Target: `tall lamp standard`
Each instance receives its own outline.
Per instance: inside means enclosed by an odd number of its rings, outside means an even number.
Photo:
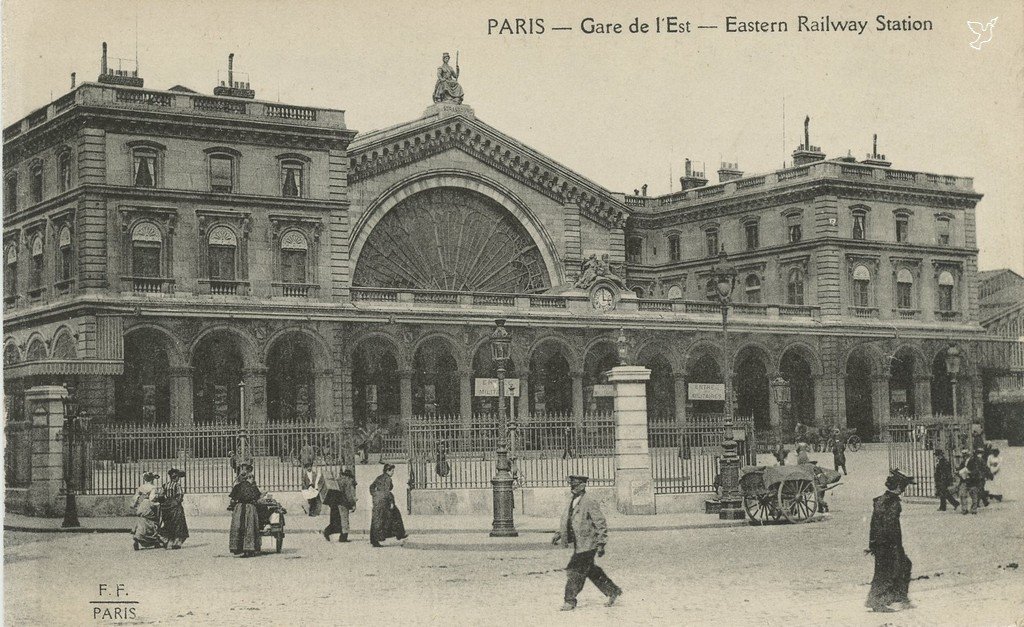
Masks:
[[[493,537],[517,537],[518,533],[514,526],[513,513],[513,480],[507,442],[507,418],[505,412],[505,368],[511,352],[511,334],[505,327],[505,319],[497,319],[490,339],[492,358],[497,368],[498,390],[498,412],[499,416],[496,458],[496,472],[491,481],[493,494],[493,517],[492,528],[489,535]]]
[[[957,380],[961,365],[961,350],[956,344],[950,344],[946,351],[945,360],[945,367],[951,384],[952,406],[952,411],[954,422],[956,422],[958,410],[957,395]]]
[[[64,518],[61,525],[64,528],[80,527],[77,510],[76,490],[77,486],[74,475],[75,459],[75,448],[80,435],[82,417],[79,416],[79,404],[69,396],[64,398],[64,421],[61,430],[57,437],[65,442],[66,451],[62,470],[65,496],[65,505]]]
[[[723,348],[725,355],[725,421],[723,437],[723,454],[720,464],[722,487],[721,506],[719,512],[720,519],[737,520],[746,518],[739,489],[739,458],[737,454],[738,445],[734,438],[732,408],[732,363],[727,324],[729,307],[736,280],[736,271],[728,265],[728,258],[723,245],[720,251],[717,264],[713,269],[717,297],[721,306],[723,337]]]

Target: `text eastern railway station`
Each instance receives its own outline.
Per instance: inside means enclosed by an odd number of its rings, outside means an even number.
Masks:
[[[39,510],[25,490],[40,478],[30,446],[34,413],[63,385],[91,434],[77,461],[82,493],[117,495],[134,487],[144,446],[169,446],[160,459],[228,455],[218,430],[254,432],[255,453],[284,458],[313,435],[350,461],[358,449],[412,460],[415,435],[449,428],[453,451],[487,430],[497,408],[491,340],[495,319],[504,319],[512,341],[506,376],[516,387],[509,404],[526,444],[553,437],[558,457],[584,456],[606,444],[613,394],[605,373],[622,362],[648,368],[647,420],[652,451],[662,435],[696,432],[705,424],[718,445],[725,401],[758,442],[779,441],[798,424],[849,429],[867,441],[885,439],[888,427],[912,417],[953,416],[984,424],[987,364],[1006,351],[991,350],[979,321],[975,209],[982,197],[967,176],[896,169],[874,144],[865,158],[831,157],[812,143],[809,122],[787,168],[752,175],[724,162],[714,183],[687,161],[678,190],[663,196],[609,190],[485,123],[464,100],[456,63],[444,62],[422,118],[363,133],[346,127],[344,111],[259,101],[247,82],[230,77],[209,95],[186,88],[146,89],[138,72],[115,69],[104,54],[101,74],[4,129],[4,382],[7,404],[8,509]],[[708,491],[712,476],[656,465],[654,490]],[[724,340],[720,276],[727,267],[732,280]],[[229,475],[192,479],[216,490],[230,488]],[[587,468],[597,486],[612,479],[596,465]],[[946,368],[952,345],[962,361],[958,373]]]

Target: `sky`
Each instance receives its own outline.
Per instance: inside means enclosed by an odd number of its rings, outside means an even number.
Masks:
[[[985,195],[977,209],[980,269],[1009,267],[1024,275],[1024,3],[1015,2],[740,2],[480,2],[216,1],[198,2],[6,0],[3,4],[2,114],[4,127],[69,90],[73,70],[81,82],[98,76],[101,41],[108,41],[111,57],[136,60],[148,88],[165,89],[176,84],[211,93],[232,51],[237,72],[246,72],[258,98],[303,105],[344,109],[348,126],[364,132],[417,118],[429,104],[441,53],[458,51],[465,97],[479,118],[613,191],[629,192],[647,182],[652,195],[676,190],[685,158],[704,165],[711,180],[721,161],[737,162],[748,174],[781,168],[801,139],[804,115],[811,116],[811,140],[830,156],[866,156],[874,133],[894,168],[973,177],[976,190]],[[812,20],[867,20],[865,33],[796,31],[801,14]],[[877,15],[932,21],[933,30],[921,32],[875,32]],[[786,21],[788,33],[727,33],[726,17],[744,21]],[[654,29],[657,17],[690,21],[690,33],[628,33],[634,18]],[[488,34],[489,20],[533,20],[533,34]],[[990,40],[974,51],[966,21],[986,22],[998,17]],[[580,22],[589,16],[599,23],[622,23],[622,34],[584,34]]]

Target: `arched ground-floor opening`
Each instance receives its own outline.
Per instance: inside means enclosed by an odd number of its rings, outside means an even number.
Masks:
[[[192,360],[193,376],[193,403],[195,422],[199,424],[210,423],[227,423],[236,424],[240,422],[240,405],[242,389],[244,363],[238,339],[228,332],[222,331],[213,333],[203,338],[195,349]]]
[[[849,429],[855,429],[858,435],[865,441],[873,440],[875,436],[872,385],[872,376],[873,370],[869,358],[862,352],[854,352],[848,359],[846,365],[845,388],[846,424]]]
[[[735,373],[735,392],[738,417],[751,418],[756,430],[769,430],[771,427],[769,411],[769,383],[767,367],[762,357],[757,351],[751,349],[741,351],[737,358]]]
[[[317,418],[315,361],[309,338],[302,333],[291,333],[278,339],[272,346],[267,358],[267,418],[271,422],[313,421]]]
[[[659,353],[653,353],[641,357],[640,363],[651,370],[650,379],[646,383],[648,418],[649,424],[658,423],[672,423],[676,421],[675,380],[670,362],[665,356]]]
[[[383,340],[372,338],[361,342],[354,352],[352,360],[352,413],[354,426],[358,429],[374,425],[387,425],[397,423],[401,410],[401,387],[398,360],[393,347]]]
[[[687,366],[687,384],[713,383],[718,384],[724,383],[721,369],[717,360],[711,354],[700,354],[691,358]],[[724,400],[705,400],[692,396],[693,386],[690,386],[687,396],[687,409],[686,413],[688,422],[710,420],[714,416],[724,414]]]
[[[780,363],[780,376],[787,382],[789,389],[789,403],[782,403],[780,418],[782,433],[787,434],[793,433],[797,422],[807,425],[817,425],[818,419],[815,413],[815,396],[813,375],[811,366],[806,358],[799,351],[790,349],[784,353]]]
[[[607,382],[606,372],[618,365],[617,348],[609,342],[600,342],[588,350],[584,362],[584,414],[589,415],[604,415],[611,414],[614,409],[614,400],[612,394],[612,387]]]
[[[961,399],[957,399],[957,411],[954,410],[952,382],[946,367],[945,351],[941,351],[934,359],[931,368],[932,377],[930,390],[932,409],[934,413],[949,416],[960,413],[963,403]]]
[[[158,332],[147,329],[140,329],[124,335],[124,373],[114,379],[115,421],[123,423],[152,424],[168,424],[171,418],[170,361],[166,336]]]
[[[563,347],[556,342],[544,342],[532,354],[530,364],[529,389],[529,410],[534,415],[554,414],[559,415],[570,415],[573,410],[573,378],[570,371],[570,362]]]
[[[460,387],[457,363],[449,345],[440,338],[432,338],[420,346],[415,352],[413,370],[413,413],[417,415],[447,415],[454,416],[460,414]]]
[[[483,343],[478,348],[473,358],[474,393],[472,406],[474,415],[497,416],[498,408],[498,396],[483,396],[476,388],[476,379],[498,379],[498,369],[493,357],[490,343]],[[510,358],[505,365],[504,379],[508,380],[517,378],[516,364]],[[506,416],[514,415],[511,404],[521,402],[519,397],[508,397],[508,389],[506,389]]]

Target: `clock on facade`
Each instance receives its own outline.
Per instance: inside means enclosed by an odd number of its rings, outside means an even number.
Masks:
[[[607,311],[613,309],[615,305],[614,294],[608,287],[601,286],[596,288],[591,295],[592,304],[595,309],[601,311]]]

